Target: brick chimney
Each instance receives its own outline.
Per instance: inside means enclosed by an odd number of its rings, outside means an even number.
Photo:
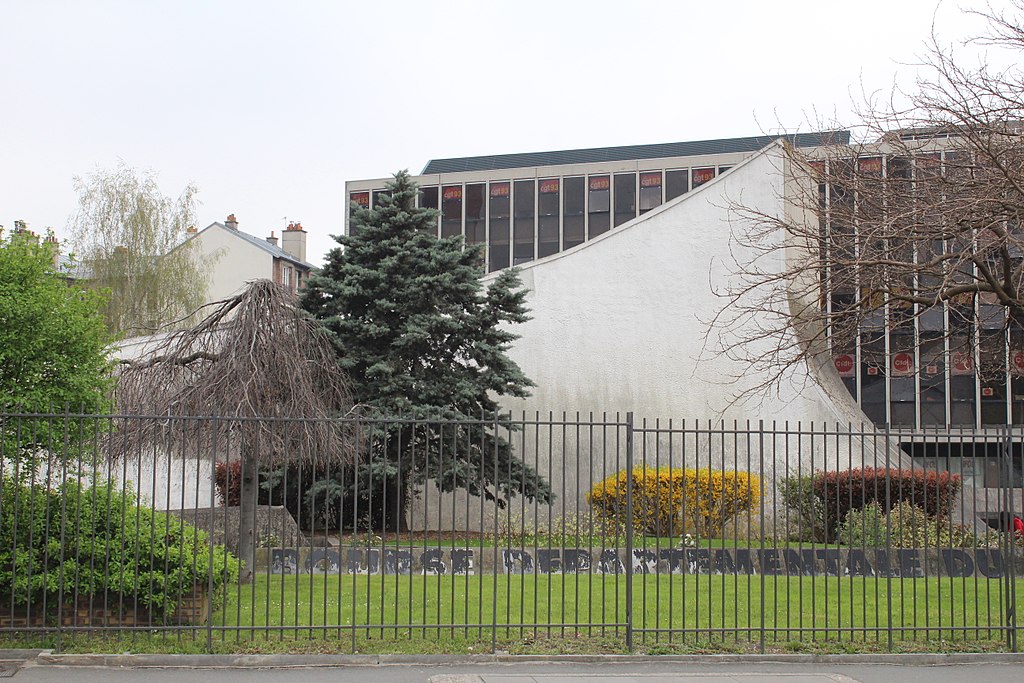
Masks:
[[[229,229],[237,231],[238,229],[238,221],[233,213],[227,216],[227,218],[225,222],[225,226]]]
[[[270,236],[266,238],[266,241],[275,247],[278,246],[278,239],[272,230]]]
[[[50,248],[52,251],[52,260],[54,269],[58,270],[60,266],[60,245],[58,240],[54,234],[51,231],[47,236],[44,241]]]
[[[306,261],[306,243],[307,233],[299,222],[289,223],[284,230],[282,236],[282,242],[281,246],[283,250],[293,257],[304,262]]]

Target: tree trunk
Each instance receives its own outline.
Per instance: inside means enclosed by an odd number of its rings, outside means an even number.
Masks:
[[[258,493],[258,464],[256,458],[251,454],[245,452],[243,447],[241,471],[238,555],[243,564],[240,573],[240,583],[247,583],[252,581],[255,566],[255,522]]]

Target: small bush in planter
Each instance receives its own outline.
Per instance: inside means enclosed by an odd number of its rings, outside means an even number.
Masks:
[[[182,597],[191,594],[196,586],[207,587],[212,574],[214,591],[210,598],[216,602],[222,591],[217,590],[238,577],[239,561],[221,546],[213,547],[212,557],[208,534],[173,516],[139,504],[135,496],[108,483],[88,487],[74,480],[50,489],[41,484],[17,483],[6,477],[0,483],[0,599],[15,605],[70,604],[75,597],[113,596],[148,610],[156,620],[171,616]]]

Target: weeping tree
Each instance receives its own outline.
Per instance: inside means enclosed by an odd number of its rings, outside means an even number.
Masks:
[[[193,327],[167,335],[139,359],[124,361],[117,381],[116,401],[124,414],[214,418],[201,428],[171,428],[166,420],[125,421],[111,442],[122,455],[159,445],[185,454],[210,453],[212,457],[232,456],[235,450],[241,462],[241,492],[238,554],[245,563],[242,580],[251,579],[255,555],[255,520],[259,470],[293,464],[317,467],[343,466],[353,460],[360,433],[351,415],[353,404],[345,375],[322,328],[297,307],[293,294],[268,280],[257,280],[240,294],[212,305],[212,310]]]

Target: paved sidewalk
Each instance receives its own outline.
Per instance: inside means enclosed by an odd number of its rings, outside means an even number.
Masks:
[[[352,681],[358,683],[960,683],[1023,683],[1024,663],[971,663],[936,665],[842,662],[805,663],[756,661],[750,662],[683,662],[653,656],[642,661],[616,662],[490,662],[474,663],[441,661],[296,668],[146,668],[41,665],[29,660],[15,675],[15,680],[30,683],[125,683],[144,680],[148,683],[334,683]]]

